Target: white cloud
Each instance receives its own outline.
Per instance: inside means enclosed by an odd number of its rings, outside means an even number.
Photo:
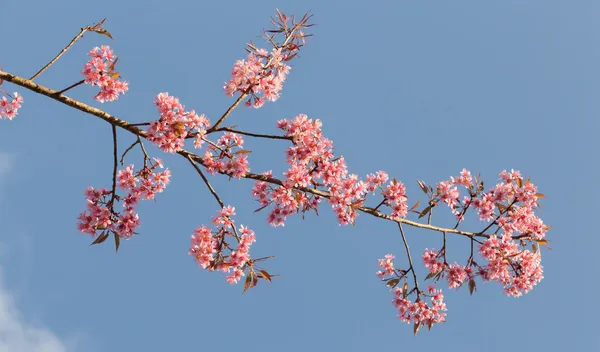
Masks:
[[[2,268],[0,265],[0,352],[65,352],[68,350],[66,344],[49,329],[32,324],[26,321],[17,307],[13,295],[10,291],[5,288],[2,275]],[[14,163],[14,155],[9,153],[0,152],[0,182],[11,170]],[[6,244],[0,242],[0,253],[4,259],[10,251]]]
[[[11,169],[14,162],[14,156],[13,154],[4,152],[0,152],[0,176],[3,176],[8,173]]]
[[[37,327],[25,321],[15,304],[14,300],[10,293],[6,290],[0,281],[0,352],[66,352],[68,347],[51,331],[42,327]]]

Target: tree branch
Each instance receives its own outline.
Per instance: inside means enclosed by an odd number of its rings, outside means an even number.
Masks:
[[[17,85],[60,102],[66,105],[95,116],[113,125],[128,131],[142,138],[148,138],[147,133],[139,128],[104,111],[81,102],[61,94],[57,94],[57,91],[37,84],[32,81],[12,74],[4,71],[0,70],[0,78]],[[366,207],[357,207],[358,210],[376,217],[388,220],[396,223],[400,223],[419,228],[440,232],[452,233],[468,237],[480,237],[489,238],[490,234],[480,233],[476,233],[455,229],[439,227],[420,223],[406,219],[398,219],[382,213],[372,208]],[[282,186],[284,186],[284,182],[276,178],[258,174],[248,173],[242,178],[252,179]],[[330,197],[329,193],[316,189],[304,187],[294,187],[300,191],[313,194],[326,198]],[[203,165],[204,161],[201,157],[186,150],[181,150],[176,153],[186,158],[190,158],[195,161]],[[221,172],[221,174],[228,175],[228,174]]]

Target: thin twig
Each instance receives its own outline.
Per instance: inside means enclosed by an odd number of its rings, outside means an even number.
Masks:
[[[271,139],[293,140],[292,136],[287,136],[271,135],[252,133],[234,129],[235,128],[227,127],[222,127],[216,129],[211,132],[216,132],[225,131],[239,134],[253,137]],[[195,134],[193,134],[185,138],[191,138],[195,137]]]
[[[132,149],[140,142],[139,138],[138,136],[138,140],[137,140],[126,149],[122,155],[121,160],[120,158],[120,163],[123,167],[124,163],[124,158],[128,152]]]
[[[72,45],[84,35],[84,34],[92,27],[88,26],[84,28],[81,28],[80,32],[74,37],[68,45],[64,48],[47,64],[29,79],[32,81],[35,79],[56,62],[64,53],[70,49]]]
[[[217,129],[220,125],[231,113],[241,102],[244,99],[248,96],[248,92],[250,91],[251,87],[250,88],[246,90],[243,94],[241,94],[238,98],[225,112],[220,118],[212,127],[207,130],[207,133],[210,133]]]
[[[116,196],[116,178],[118,163],[118,158],[117,153],[118,155],[117,138],[117,132],[116,127],[115,125],[111,125],[112,129],[113,141],[113,170],[111,199],[108,204],[110,205],[111,212],[113,210],[114,206],[114,200]]]
[[[67,91],[80,85],[84,83],[85,81],[86,80],[81,80],[67,87],[62,90],[55,93],[56,95],[60,95]]]
[[[414,268],[411,255],[407,241],[404,233],[403,228],[400,222],[397,222],[402,238],[406,251],[410,267],[408,271],[412,271],[413,278],[416,292],[417,292],[417,297],[419,297],[420,293],[419,287],[418,286],[418,282],[416,274],[414,270]]]
[[[224,204],[204,174],[193,159],[188,155],[187,159],[195,169],[197,172],[201,177],[205,183],[207,187],[219,204],[221,208],[224,208]]]

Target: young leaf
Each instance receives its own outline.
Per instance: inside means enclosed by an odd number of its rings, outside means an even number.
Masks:
[[[475,280],[471,279],[469,282],[469,290],[471,296],[475,290],[476,292],[476,284]]]
[[[120,237],[116,234],[118,233],[113,233],[115,242],[115,248],[117,253],[120,245]]]
[[[425,280],[427,280],[439,274],[444,270],[442,269],[436,272],[430,273],[426,276]]]
[[[107,30],[103,29],[97,29],[95,30],[94,31],[94,32],[105,35],[111,39],[113,39],[114,41],[114,39],[111,34]]]
[[[244,286],[242,294],[244,294],[250,286],[252,282],[253,276],[251,271],[246,278],[244,285]]]
[[[421,213],[420,212],[419,218],[421,218],[428,214],[430,212],[431,208],[431,206],[426,207]]]
[[[414,336],[416,336],[420,327],[420,322],[416,322],[418,323],[415,323],[413,328]]]
[[[99,244],[105,241],[109,236],[110,235],[106,232],[104,232],[94,240],[90,245]]]
[[[416,200],[418,201],[411,207],[410,211],[411,211],[417,208],[420,203],[420,200]]]
[[[419,180],[417,180],[418,183],[424,193],[427,194],[428,192],[428,190],[426,185],[423,181]]]
[[[260,273],[263,278],[270,282],[272,282],[272,280],[270,274],[264,270],[260,270]]]
[[[386,284],[387,287],[391,287],[392,288],[396,286],[399,283],[400,279],[398,278],[393,279],[389,280]]]

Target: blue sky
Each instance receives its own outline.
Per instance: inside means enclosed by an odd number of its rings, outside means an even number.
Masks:
[[[416,178],[434,183],[456,174],[464,167],[483,175],[487,185],[493,185],[500,170],[515,168],[531,179],[547,197],[539,213],[548,225],[552,251],[544,252],[545,279],[530,293],[518,299],[506,297],[497,284],[480,285],[475,295],[447,290],[448,322],[413,338],[411,328],[396,319],[390,295],[376,277],[376,260],[388,252],[403,258],[401,239],[393,225],[361,214],[355,227],[340,227],[325,203],[319,217],[291,218],[284,228],[270,228],[250,196],[251,181],[230,182],[217,176],[211,180],[225,202],[237,207],[237,221],[254,229],[259,237],[251,252],[256,256],[275,255],[268,270],[281,275],[273,284],[263,284],[242,296],[240,286],[226,285],[222,275],[199,270],[187,253],[191,231],[215,214],[216,204],[195,173],[181,158],[159,154],[173,172],[172,183],[157,199],[142,206],[140,236],[122,243],[118,255],[110,245],[88,247],[90,239],[75,231],[76,216],[84,209],[83,191],[88,185],[109,186],[112,169],[110,127],[104,122],[7,83],[1,88],[22,93],[26,101],[16,120],[0,122],[0,351],[182,351],[206,349],[279,351],[330,350],[355,351],[410,348],[491,351],[519,350],[590,351],[600,348],[597,293],[600,288],[596,252],[600,243],[596,228],[599,166],[597,160],[600,105],[600,26],[598,1],[408,1],[198,2],[194,1],[98,2],[4,0],[2,6],[0,65],[8,71],[28,78],[46,63],[84,26],[107,17],[106,26],[117,40],[88,34],[37,82],[58,89],[80,80],[88,49],[109,43],[120,57],[119,70],[130,83],[130,91],[117,102],[100,107],[133,123],[158,118],[151,99],[162,90],[180,97],[183,103],[215,121],[233,100],[221,92],[234,61],[244,56],[244,43],[257,38],[276,9],[299,14],[312,9],[315,34],[293,67],[280,100],[257,110],[241,108],[231,116],[231,123],[250,131],[275,132],[275,121],[302,113],[322,120],[325,135],[334,141],[337,155],[344,155],[352,172],[362,175],[382,169],[406,183],[412,201],[420,196]],[[247,140],[253,172],[283,171],[285,142]],[[439,235],[408,229],[408,238],[416,256],[425,248],[440,247]],[[455,260],[466,261],[467,240],[453,237],[449,243]],[[69,92],[72,97],[91,103],[95,90],[85,86]],[[122,134],[121,147],[131,138]],[[128,160],[139,165],[139,154]]]

